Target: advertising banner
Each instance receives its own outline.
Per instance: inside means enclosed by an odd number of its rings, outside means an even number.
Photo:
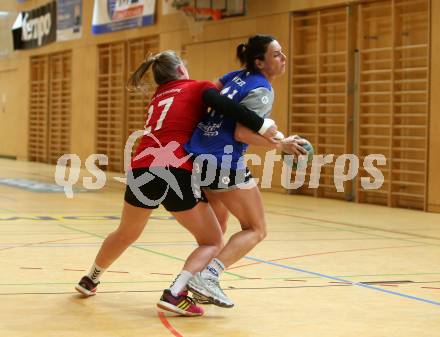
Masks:
[[[14,49],[29,49],[39,47],[54,42],[56,39],[56,21],[57,17],[56,2],[53,1],[47,4],[29,11],[19,13],[14,24],[12,29]]]
[[[155,4],[155,0],[95,0],[94,7],[92,29],[93,34],[99,34],[116,31],[150,25],[154,24]]]
[[[57,0],[57,41],[63,41],[75,39],[78,39],[82,37],[82,0]]]

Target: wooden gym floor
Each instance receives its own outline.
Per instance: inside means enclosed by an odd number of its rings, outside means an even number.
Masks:
[[[194,244],[193,239],[162,209],[157,210],[141,238],[104,274],[97,296],[83,300],[72,288],[90,266],[104,237],[117,226],[123,197],[122,185],[114,181],[104,191],[76,193],[74,199],[67,199],[62,193],[33,191],[6,185],[5,178],[23,179],[54,184],[54,167],[49,165],[14,161],[1,159],[0,165],[0,258],[2,269],[0,276],[0,336],[10,337],[37,336],[71,337],[154,336],[213,336],[244,337],[248,336],[355,337],[409,337],[440,336],[440,215],[407,210],[280,194],[264,193],[269,233],[267,239],[224,274],[222,284],[227,293],[237,304],[230,310],[207,305],[205,317],[191,318],[175,317],[159,313],[155,305],[163,289],[168,286]],[[231,220],[228,236],[238,229],[237,221]]]

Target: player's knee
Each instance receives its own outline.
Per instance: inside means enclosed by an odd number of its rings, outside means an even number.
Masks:
[[[224,245],[222,240],[217,240],[219,241],[212,242],[205,244],[199,244],[199,246],[204,246],[207,253],[211,255],[211,258],[213,258],[217,256],[221,251]]]
[[[261,220],[254,224],[254,226],[253,226],[256,237],[257,242],[259,242],[263,241],[266,237],[267,235],[266,224],[263,218],[262,220]]]
[[[256,231],[257,233],[257,238],[258,242],[259,242],[263,241],[266,237],[267,236],[267,232],[266,228],[262,227],[264,228],[260,228]]]

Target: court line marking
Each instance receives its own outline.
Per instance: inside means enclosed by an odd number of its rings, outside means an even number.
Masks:
[[[393,276],[410,276],[431,275],[440,275],[440,272],[434,273],[425,273],[422,272],[418,273],[402,273],[382,274],[365,274],[345,275],[337,275],[337,277],[346,277],[350,278],[351,277],[372,277]],[[319,277],[313,277],[307,276],[309,277],[296,277],[294,278],[303,279],[311,279],[317,278]],[[265,278],[268,279],[285,279],[285,277],[277,277],[275,278]]]
[[[161,256],[184,262],[186,260],[181,258],[170,255],[152,250],[135,244],[133,244],[129,247],[131,247],[148,252],[154,254]],[[83,230],[78,229],[74,227],[68,226],[63,224],[59,224],[57,225],[70,230],[71,230],[83,233],[88,234],[92,236],[102,238],[100,239],[105,239],[105,237],[94,233]],[[236,277],[240,279],[246,279],[246,277],[234,273],[226,272],[224,273]]]
[[[169,322],[166,318],[164,313],[160,311],[156,312],[158,313],[159,318],[162,323],[174,336],[179,337],[183,337]]]
[[[36,243],[32,244],[31,248],[58,248],[62,247],[66,248],[87,247],[100,247],[103,242],[89,243],[81,242],[77,243],[71,242],[73,243]],[[358,239],[330,239],[308,240],[265,240],[264,243],[273,242],[298,242],[321,241],[348,241],[381,240],[380,238],[360,238]],[[155,243],[140,243],[135,244],[140,247],[147,246],[145,247],[153,246],[197,246],[195,242],[175,242],[163,243],[159,242]],[[17,243],[0,243],[0,251],[4,248],[8,249],[21,247],[24,245]],[[406,246],[409,247],[423,247],[427,245],[424,245],[421,244],[416,246]],[[57,235],[65,234],[67,233],[57,233]],[[315,255],[320,255],[320,253]],[[74,235],[73,233],[70,235]]]
[[[29,247],[34,245],[51,243],[53,242],[57,242],[69,240],[82,239],[87,237],[82,236],[82,237],[67,238],[55,240],[53,240],[41,242],[28,243],[20,245],[7,247],[5,248],[0,248],[0,251],[9,250],[9,249],[18,248]]]
[[[323,228],[328,229],[334,229],[338,231],[345,232],[349,232],[359,234],[387,239],[420,244],[427,246],[435,246],[440,247],[440,245],[433,243],[416,241],[412,240],[393,237],[365,232],[361,232],[349,229],[345,229],[316,224],[305,222],[298,222],[301,224]],[[270,211],[266,211],[266,213],[272,213],[272,214],[284,216],[292,218],[296,217],[300,218],[304,218],[304,217],[277,212]],[[322,220],[316,219],[313,221],[328,222],[327,220]],[[338,223],[342,225],[350,226],[349,224]],[[379,231],[381,229],[376,229]],[[339,224],[334,222],[332,223]]]
[[[346,283],[348,283],[352,285],[377,291],[392,295],[414,300],[431,304],[438,306],[440,306],[440,302],[435,301],[402,293],[392,291],[372,286],[364,283],[354,282],[337,277],[315,272],[302,269],[281,264],[264,260],[257,258],[249,256],[245,256],[245,258],[251,260],[281,268],[295,271],[307,274],[318,276],[324,278]]]
[[[267,260],[270,261],[278,261],[283,260],[294,259],[304,257],[308,257],[322,255],[326,255],[338,253],[352,252],[365,251],[375,250],[386,249],[409,248],[416,247],[424,247],[421,245],[414,245],[412,246],[398,246],[378,247],[366,248],[354,249],[335,251],[324,252],[314,253],[289,257]],[[256,262],[252,263],[244,264],[228,268],[227,267],[228,270],[259,264],[258,262]]]
[[[312,288],[320,288],[343,287],[350,287],[354,284],[345,282],[334,282],[334,283],[319,285],[308,285],[286,286],[279,286],[257,287],[243,287],[229,286],[223,289],[226,291],[241,290],[260,290],[283,289],[289,289]],[[74,294],[81,298],[81,296],[78,292],[74,292],[68,291],[70,292],[26,292],[4,293],[0,293],[0,296],[23,295],[53,295],[70,294]],[[100,291],[99,294],[109,294],[132,293],[162,293],[164,290],[113,290],[111,291]],[[440,289],[440,287],[419,287],[425,289]],[[387,290],[382,289],[383,291]]]
[[[394,234],[398,234],[410,236],[418,238],[434,240],[440,240],[440,238],[416,234],[414,233],[410,233],[390,230],[374,227],[362,225],[353,224],[339,221],[335,221],[323,219],[308,217],[302,216],[295,214],[288,214],[280,212],[274,211],[266,211],[266,213],[270,213],[278,215],[282,215],[291,217],[295,218],[299,218],[307,220],[317,221],[332,224],[347,226],[356,228],[361,229],[366,229],[374,231],[379,231]],[[433,244],[437,246],[439,245]]]
[[[412,299],[429,303],[437,305],[440,305],[440,303],[433,301],[424,299],[409,295],[392,292],[379,288],[368,286],[364,284],[347,281],[330,276],[322,274],[306,271],[301,270],[292,267],[280,265],[275,263],[271,263],[263,260],[261,260],[261,263],[265,263],[285,268],[303,272],[321,277],[329,278],[337,280],[342,280],[343,282],[347,282],[354,285],[379,291],[405,297]],[[332,222],[327,220],[317,219],[312,220],[318,221],[332,223],[340,225],[350,226],[359,228],[359,226],[342,223]],[[410,236],[418,236],[409,233],[397,232],[393,232],[397,234],[402,234]],[[378,228],[371,228],[365,227],[368,229],[382,231],[388,232],[385,230],[382,230]],[[387,238],[390,239],[412,242],[404,239],[394,238]],[[427,238],[436,240],[438,238],[425,237],[423,238]],[[288,215],[291,216],[296,216],[294,215]],[[281,215],[286,215],[285,213]],[[346,231],[345,229],[341,231]],[[387,231],[391,233],[392,231]],[[415,243],[420,243],[419,241]]]
[[[79,294],[76,290],[75,292],[70,291],[68,291],[63,292],[27,292],[5,293],[0,293],[0,296],[22,295],[63,295],[70,294],[75,295],[79,298],[85,299],[84,295]],[[163,290],[121,290],[116,290],[112,291],[100,291],[99,294],[109,294],[130,293],[163,293]]]
[[[399,241],[413,243],[415,243],[426,246],[431,246],[440,247],[440,245],[438,244],[426,242],[422,242],[413,240],[400,238],[396,237],[391,237],[383,235],[370,233],[366,232],[361,232],[354,230],[350,229],[346,229],[331,227],[323,225],[311,223],[301,222],[303,224],[310,226],[318,227],[323,228],[328,228],[337,229],[340,231],[366,235],[380,238],[385,239]]]
[[[324,288],[335,287],[352,286],[349,284],[329,284],[325,285],[321,285],[299,286],[283,286],[261,287],[229,287],[224,289],[225,291],[240,290],[259,290],[282,289],[310,288]],[[85,298],[77,292],[64,292],[26,292],[4,293],[0,293],[0,296],[25,295],[63,295],[68,294],[77,295],[78,298]],[[111,291],[100,291],[99,295],[106,294],[135,293],[163,293],[163,290],[115,290]]]
[[[54,285],[75,285],[75,282],[34,282],[32,283],[0,283],[0,286],[29,286]],[[106,281],[105,284],[139,284],[162,283],[168,283],[168,280],[143,280],[141,281]],[[278,280],[291,281],[306,282],[305,278],[306,279],[319,279],[322,277],[296,277],[293,279],[286,277],[280,278],[251,278],[245,280],[254,280],[256,279],[265,281],[266,280]],[[410,283],[405,283],[405,285],[424,284],[440,283],[440,280],[435,280],[431,281],[413,281]],[[348,277],[371,276],[391,276],[389,275],[355,275],[353,276],[335,276],[338,277]],[[227,282],[244,281],[241,279],[222,279],[222,281]],[[418,274],[409,274],[410,275],[420,275]],[[404,274],[404,275],[408,276],[408,274]],[[100,293],[104,291],[100,291]]]
[[[34,282],[30,283],[0,283],[0,286],[31,286],[52,285],[75,285],[78,283],[76,282]],[[151,280],[147,281],[107,281],[104,283],[109,284],[140,284],[161,283],[169,283],[169,280]],[[238,279],[233,279],[235,280],[227,280],[230,281],[238,281]],[[99,291],[100,294],[104,291]]]

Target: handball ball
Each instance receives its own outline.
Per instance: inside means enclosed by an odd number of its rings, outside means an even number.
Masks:
[[[298,137],[298,139],[303,139],[307,141],[307,143],[301,145],[307,152],[307,165],[311,163],[313,159],[314,151],[314,149],[310,142],[306,140],[308,139]],[[289,159],[284,155],[283,159],[287,164],[291,164],[293,169],[296,170],[303,167],[301,166],[304,165],[304,161],[296,162],[295,160]],[[298,160],[300,159],[298,158],[294,158]]]

